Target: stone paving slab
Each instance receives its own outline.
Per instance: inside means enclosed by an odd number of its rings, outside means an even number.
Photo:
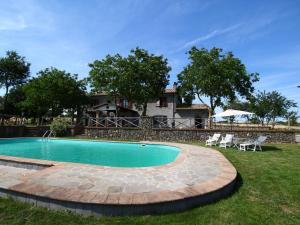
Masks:
[[[202,147],[190,145],[173,143],[158,143],[174,146],[180,148],[181,152],[175,161],[169,164],[155,167],[133,168],[112,168],[112,167],[70,163],[53,162],[49,161],[25,159],[26,163],[44,163],[50,167],[37,171],[6,166],[0,166],[0,186],[8,190],[45,198],[71,202],[95,204],[108,205],[140,205],[169,202],[200,196],[215,192],[231,184],[235,181],[237,173],[235,169],[232,165],[220,152],[210,149]],[[5,157],[0,156],[0,159],[20,161],[25,160],[21,158]]]
[[[25,182],[24,181],[26,176],[27,176],[36,172],[36,170],[20,168],[16,168],[16,167],[0,165],[0,188],[6,188],[6,189],[17,184]]]

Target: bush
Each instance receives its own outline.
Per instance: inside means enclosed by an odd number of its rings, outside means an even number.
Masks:
[[[57,118],[54,118],[50,126],[50,129],[54,131],[55,132],[57,136],[65,136],[67,133],[68,125],[69,125],[68,121],[64,118],[60,117],[55,117]]]

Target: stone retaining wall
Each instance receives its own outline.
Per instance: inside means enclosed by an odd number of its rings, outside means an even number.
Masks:
[[[33,126],[35,127],[27,126],[29,127],[23,126],[0,126],[0,138],[19,137],[42,137],[46,131],[50,129],[50,126]],[[80,127],[76,127],[72,126],[73,127],[68,128],[66,136],[73,136],[81,134],[84,132],[84,128]]]
[[[233,134],[238,137],[251,138],[255,138],[261,135],[266,135],[269,137],[268,142],[281,143],[295,143],[295,131],[279,130],[238,130],[196,129],[157,129],[119,128],[97,128],[93,127],[79,128],[71,127],[68,132],[68,135],[77,135],[84,131],[85,135],[92,138],[96,137],[100,138],[118,140],[137,140],[170,141],[174,142],[179,141],[204,141],[214,133],[221,133],[223,136],[227,133]],[[49,127],[30,127],[30,128],[22,126],[0,126],[0,138],[11,137],[38,136],[42,136]]]
[[[85,127],[85,134],[87,137],[96,138],[94,137],[100,138],[116,140],[137,140],[160,141],[169,141],[173,142],[184,141],[205,141],[207,138],[215,133],[221,133],[224,137],[226,133],[233,134],[238,137],[245,138],[255,138],[261,135],[268,136],[268,142],[277,143],[295,143],[295,134],[293,131],[279,130],[271,130],[267,131],[261,130],[232,130],[228,131],[224,130],[195,129],[145,129],[111,128],[103,128]]]
[[[0,138],[18,137],[20,137],[24,136],[24,132],[25,126],[0,126]]]

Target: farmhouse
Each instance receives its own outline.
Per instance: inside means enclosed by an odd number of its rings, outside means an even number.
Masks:
[[[189,105],[183,104],[182,98],[177,90],[177,85],[175,82],[171,88],[167,88],[162,96],[158,99],[154,99],[148,102],[146,115],[153,118],[153,127],[169,127],[184,128],[188,127],[199,128],[205,128],[209,114],[209,107],[205,104],[193,104]],[[135,103],[121,98],[116,100],[111,98],[105,93],[99,93],[91,96],[92,103],[87,110],[87,114],[99,121],[106,117],[112,118],[117,116],[119,117],[134,118],[142,116],[142,109],[137,108]]]

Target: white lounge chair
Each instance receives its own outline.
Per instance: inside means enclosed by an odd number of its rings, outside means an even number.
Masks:
[[[240,150],[246,151],[248,149],[255,151],[256,151],[257,147],[261,152],[262,150],[261,145],[267,140],[267,136],[259,136],[256,140],[252,141],[250,141],[240,144]]]
[[[231,147],[233,142],[233,139],[234,135],[230,134],[226,134],[225,139],[223,136],[222,139],[220,142],[219,148],[220,147],[224,147],[226,149],[227,147]]]
[[[214,145],[218,145],[217,144],[221,136],[221,134],[216,133],[211,137],[210,135],[209,138],[210,139],[206,140],[206,145],[210,146]]]

